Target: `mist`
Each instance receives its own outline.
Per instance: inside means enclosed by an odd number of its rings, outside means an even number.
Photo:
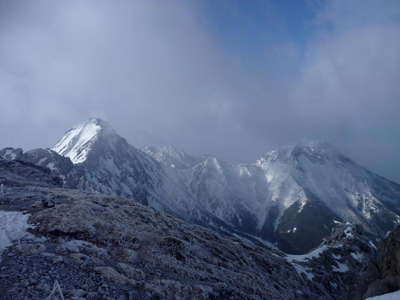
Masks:
[[[296,5],[291,1],[131,1],[81,0],[59,1],[41,0],[37,1],[3,0],[0,5],[0,147],[12,146],[27,149],[53,146],[67,129],[91,117],[104,118],[134,146],[171,144],[195,154],[209,153],[234,162],[251,162],[268,150],[305,139],[320,140],[331,143],[358,162],[386,177],[400,181],[400,162],[398,155],[400,148],[400,92],[398,85],[400,74],[400,4],[397,0],[379,1],[299,1]],[[284,14],[281,5],[292,14]]]

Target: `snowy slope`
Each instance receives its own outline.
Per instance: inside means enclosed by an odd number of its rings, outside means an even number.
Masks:
[[[280,248],[290,252],[303,253],[319,245],[324,237],[330,234],[337,221],[361,224],[370,234],[381,235],[399,223],[400,186],[368,171],[340,153],[333,147],[324,143],[310,142],[288,147],[266,153],[256,163],[235,165],[220,160],[214,157],[207,157],[201,162],[184,170],[180,170],[186,185],[204,210],[240,231],[252,234],[277,243]],[[170,165],[168,160],[165,164]]]
[[[388,181],[368,171],[340,153],[332,146],[322,143],[311,142],[268,153],[256,163],[265,171],[269,187],[273,195],[272,200],[281,202],[281,215],[291,207],[298,206],[297,214],[312,204],[316,204],[327,209],[336,220],[362,224],[366,229],[372,233],[381,235],[400,222],[398,211],[400,200],[400,185]],[[388,187],[387,194],[383,194],[379,188]],[[283,198],[278,195],[283,191],[290,191]]]
[[[400,291],[395,291],[397,292],[389,293],[383,295],[367,298],[369,300],[396,300],[400,299]]]
[[[150,155],[128,144],[126,140],[117,134],[107,122],[99,119],[91,119],[86,122],[69,130],[61,140],[52,149],[60,155],[70,158],[75,167],[65,175],[68,186],[75,187],[85,190],[120,196],[135,199],[145,204],[164,211],[168,211],[191,218],[192,214],[199,215],[198,210],[187,191],[175,169],[163,165]]]
[[[373,173],[360,166],[328,144],[313,142],[304,143],[268,152],[253,164],[233,164],[211,156],[195,157],[173,147],[146,147],[142,151],[130,145],[112,129],[110,125],[100,119],[91,119],[86,122],[69,130],[50,152],[33,152],[30,161],[53,169],[65,176],[66,186],[136,199],[159,210],[167,211],[191,221],[214,227],[225,227],[275,243],[279,248],[291,253],[304,253],[318,246],[324,238],[329,235],[337,222],[348,222],[360,224],[372,235],[380,236],[400,223],[400,186]],[[67,161],[60,160],[61,156],[71,159],[73,167],[69,166]]]
[[[54,151],[58,153],[63,156],[70,158],[74,164],[82,163],[86,160],[88,155],[97,139],[100,132],[103,131],[107,131],[112,132],[112,129],[103,121],[99,119],[91,119],[86,122],[69,130],[62,138],[52,149]]]

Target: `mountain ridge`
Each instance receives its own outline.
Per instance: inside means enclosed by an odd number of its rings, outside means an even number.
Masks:
[[[73,128],[53,147],[54,151],[46,153],[41,150],[28,151],[25,160],[47,167],[51,167],[63,177],[67,186],[135,199],[154,208],[172,213],[189,221],[213,227],[225,226],[276,244],[281,249],[290,253],[304,253],[318,246],[326,236],[335,229],[335,221],[361,224],[371,235],[380,236],[400,223],[400,186],[362,167],[327,143],[310,141],[268,152],[252,164],[233,164],[211,156],[193,156],[173,147],[147,147],[138,150],[116,133],[109,124],[99,119],[91,119]],[[64,158],[75,159],[72,167]]]

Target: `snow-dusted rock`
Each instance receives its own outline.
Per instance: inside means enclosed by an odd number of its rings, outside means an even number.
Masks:
[[[29,240],[23,239],[18,243],[11,243],[3,254],[0,266],[0,290],[4,299],[45,299],[50,293],[56,280],[64,294],[70,296],[77,290],[82,290],[95,299],[107,297],[114,299],[121,297],[136,299],[174,299],[179,298],[192,299],[336,299],[334,295],[329,295],[320,283],[306,280],[276,251],[244,239],[217,233],[203,227],[194,225],[142,205],[134,200],[49,186],[38,186],[29,178],[22,178],[20,183],[8,188],[8,192],[0,201],[1,207],[15,211],[26,210],[30,213],[28,223],[34,227],[29,230],[35,236]],[[54,207],[31,208],[31,202],[36,199],[50,197],[55,203]],[[41,251],[20,251],[27,248]],[[47,169],[38,169],[45,175]]]
[[[142,151],[130,145],[112,129],[110,125],[100,119],[91,119],[68,131],[52,150],[75,163],[70,167],[60,167],[59,157],[55,156],[53,164],[47,160],[48,154],[37,157],[36,161],[42,160],[45,166],[58,170],[64,178],[66,186],[134,199],[159,210],[168,212],[192,222],[209,226],[251,235],[276,244],[280,249],[292,253],[305,253],[319,245],[323,239],[331,234],[336,222],[349,222],[362,225],[367,232],[379,237],[400,223],[400,185],[385,179],[367,170],[343,155],[333,147],[325,143],[309,142],[268,152],[253,164],[232,164],[211,156],[196,157],[171,147],[147,147]]]
[[[21,159],[23,152],[23,150],[19,148],[15,148],[7,147],[8,148],[1,149],[0,152],[0,159],[11,160],[17,160]]]
[[[379,242],[376,250],[377,255],[370,260],[367,268],[358,278],[360,283],[358,287],[357,292],[354,299],[358,300],[381,295],[395,291],[400,290],[400,227],[397,227],[396,229],[389,233],[383,240]],[[378,296],[377,299],[381,299]]]

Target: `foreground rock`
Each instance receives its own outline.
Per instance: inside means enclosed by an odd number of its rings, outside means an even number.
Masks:
[[[3,299],[24,298],[42,298],[49,294],[56,279],[67,296],[79,290],[86,294],[92,293],[93,299],[104,297],[119,299],[148,299],[155,296],[164,299],[279,299],[305,299],[311,297],[318,300],[321,292],[301,278],[297,273],[284,259],[273,254],[265,249],[234,238],[220,235],[200,227],[187,224],[168,215],[164,215],[132,201],[95,195],[85,195],[61,189],[54,189],[50,192],[60,199],[55,207],[30,211],[31,215],[29,221],[35,229],[30,230],[34,237],[24,239],[7,249],[3,254],[0,289]],[[36,193],[41,194],[51,191],[39,187]]]
[[[400,227],[398,227],[379,243],[377,250],[377,254],[370,262],[366,271],[360,276],[359,281],[361,283],[356,292],[354,299],[362,299],[394,292],[400,290]]]

